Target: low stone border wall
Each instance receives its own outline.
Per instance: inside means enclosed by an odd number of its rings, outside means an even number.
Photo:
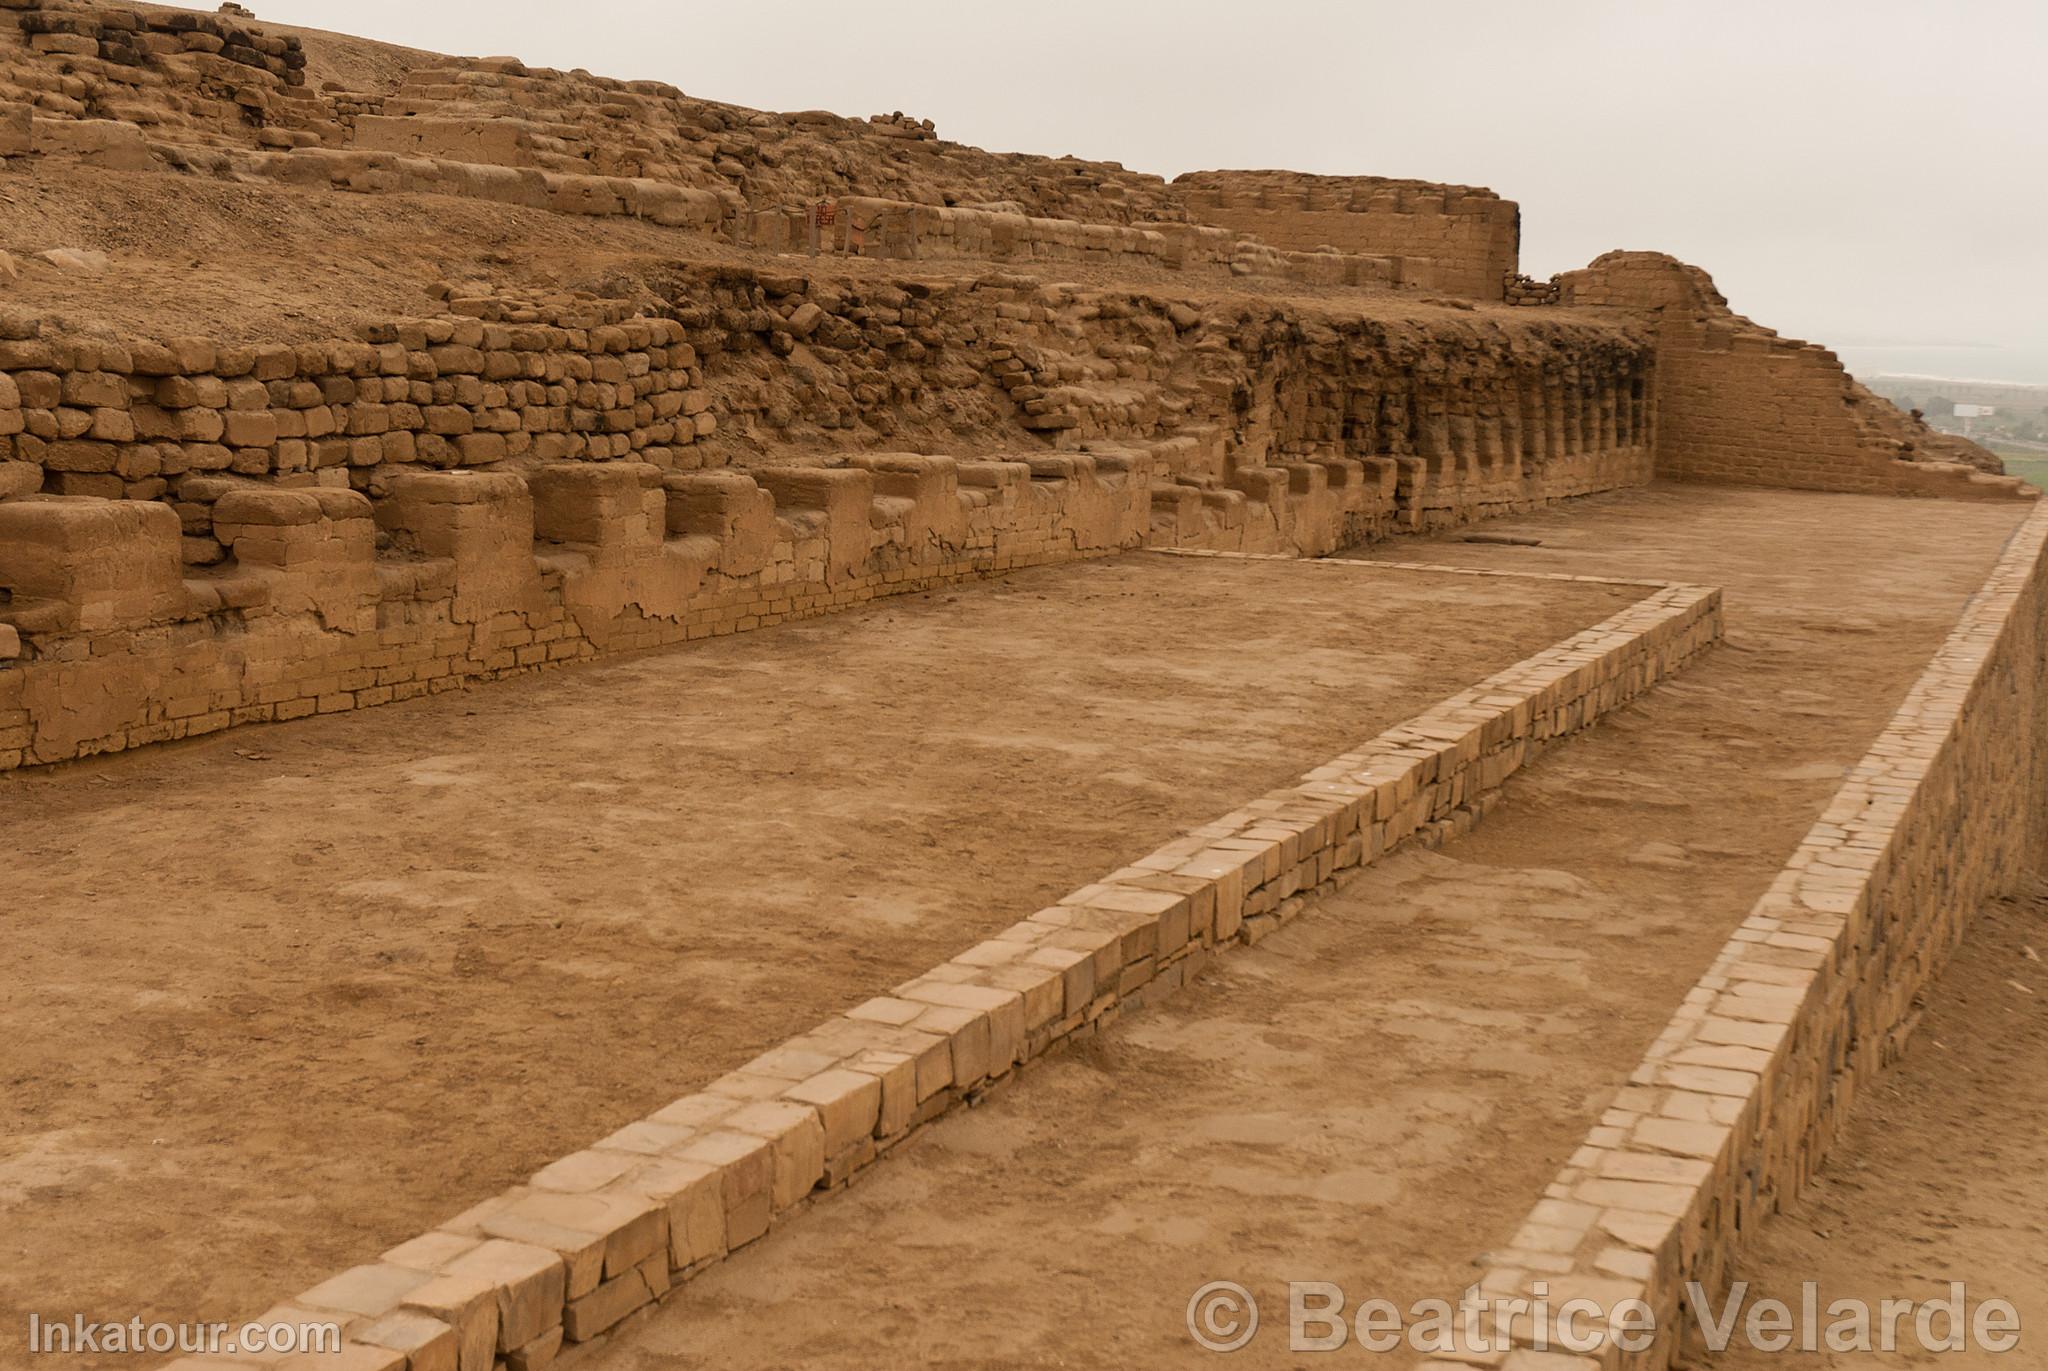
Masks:
[[[830,1020],[381,1256],[319,1284],[261,1316],[265,1322],[343,1323],[348,1342],[330,1364],[352,1371],[489,1371],[498,1358],[515,1371],[538,1371],[570,1344],[589,1340],[852,1178],[927,1122],[1007,1081],[1022,1063],[1175,990],[1223,944],[1256,941],[1304,908],[1304,896],[1409,840],[1435,841],[1468,828],[1497,797],[1500,784],[1550,742],[1583,728],[1677,670],[1720,635],[1720,592],[1707,587],[1665,585],[1617,615],[1477,684],[1354,750],[1078,890],[935,968]],[[219,1371],[189,1357],[179,1371]]]
[[[1684,1287],[1695,1281],[1720,1300],[1742,1240],[1804,1185],[1820,1164],[1864,1081],[1895,1055],[1919,1016],[1913,1004],[1983,901],[2009,891],[2048,851],[2048,582],[2048,509],[2036,509],[2010,541],[1995,568],[1888,725],[1563,1170],[1482,1277],[1486,1343],[1431,1363],[1538,1371],[1660,1371],[1702,1353],[1700,1329],[1684,1312]],[[1556,1314],[1571,1299],[1591,1300],[1604,1312],[1640,1300],[1656,1313],[1656,1339],[1639,1349],[1591,1316],[1563,1329]],[[1547,1299],[1546,1321],[1527,1309],[1511,1317],[1494,1301]],[[1567,1333],[1599,1334],[1599,1345],[1576,1355],[1560,1351]]]

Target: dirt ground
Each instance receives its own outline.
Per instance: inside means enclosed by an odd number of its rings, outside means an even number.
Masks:
[[[1478,1254],[1506,1240],[1902,696],[2023,513],[2019,509],[1691,487],[1602,498],[1487,530],[1542,538],[1542,547],[1396,542],[1378,555],[1504,567],[1685,577],[1727,586],[1728,641],[1671,683],[1536,763],[1474,834],[1439,853],[1397,855],[1256,948],[1224,955],[1196,987],[1080,1051],[1048,1057],[979,1109],[938,1122],[862,1181],[629,1324],[591,1363],[615,1371],[702,1367],[1182,1367],[1204,1361],[1183,1324],[1190,1296],[1207,1281],[1237,1280],[1263,1303],[1264,1328],[1227,1366],[1407,1365],[1406,1353],[1289,1354],[1285,1292],[1288,1281],[1332,1281],[1355,1304],[1452,1296],[1477,1277]]]
[[[1950,1281],[1964,1282],[1971,1318],[1983,1300],[2002,1299],[2013,1305],[2021,1323],[2019,1344],[2002,1355],[1977,1346],[1938,1355],[1923,1348],[1910,1321],[1899,1330],[1893,1352],[1854,1353],[1798,1348],[1775,1354],[1738,1344],[1708,1362],[1713,1371],[1879,1371],[1936,1365],[1961,1371],[2012,1371],[2048,1362],[2048,1153],[2048,887],[1986,907],[1975,919],[1954,959],[1927,992],[1927,1009],[1903,1060],[1861,1093],[1848,1129],[1819,1177],[1790,1209],[1772,1220],[1736,1270],[1752,1301],[1775,1297],[1798,1311],[1804,1282],[1815,1283],[1823,1335],[1831,1301],[1947,1300]],[[1931,1322],[1937,1340],[1947,1330]]]
[[[410,704],[262,729],[0,780],[9,974],[0,983],[0,1360],[10,1360],[28,1312],[243,1318],[418,1231],[1111,869],[1640,597],[1642,590],[1138,555],[880,603],[863,611]]]

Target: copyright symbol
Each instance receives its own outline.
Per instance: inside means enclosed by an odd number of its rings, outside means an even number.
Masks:
[[[1239,1350],[1250,1342],[1259,1325],[1259,1313],[1255,1300],[1245,1287],[1230,1281],[1217,1281],[1206,1284],[1193,1293],[1186,1310],[1186,1326],[1197,1344],[1212,1352],[1227,1353]]]

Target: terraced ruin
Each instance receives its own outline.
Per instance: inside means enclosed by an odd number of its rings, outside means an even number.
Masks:
[[[345,1371],[539,1371],[565,1357],[598,1365],[1187,1364],[1194,1287],[1227,1276],[1266,1296],[1311,1276],[1393,1299],[1568,1292],[1654,1312],[1656,1337],[1559,1354],[1526,1309],[1485,1322],[1486,1346],[1395,1351],[1395,1363],[1551,1371],[1700,1364],[1684,1283],[1724,1287],[1821,1164],[1979,905],[2025,893],[2043,858],[2047,511],[1989,455],[1872,396],[1829,353],[1735,315],[1701,268],[1626,250],[1542,282],[1521,274],[1519,208],[1490,189],[1223,169],[1166,180],[1107,163],[979,151],[906,114],[762,113],[633,82],[143,4],[0,1],[0,873],[13,963],[0,1163],[0,1316],[148,1309],[159,1319],[337,1325]],[[184,1371],[284,1366],[287,1353],[185,1348]],[[1273,1310],[1241,1364],[1296,1366]]]

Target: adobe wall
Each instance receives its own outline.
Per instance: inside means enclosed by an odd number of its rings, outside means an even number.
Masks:
[[[1291,487],[1300,492],[1298,525],[1310,526],[1318,495],[1357,481],[1336,468],[1363,458],[1365,489],[1385,492],[1386,529],[1425,531],[1524,511],[1573,496],[1649,482],[1657,424],[1653,355],[1640,334],[1555,331],[1532,319],[1528,332],[1496,322],[1447,322],[1425,329],[1385,320],[1275,316],[1239,320],[1223,347],[1196,351],[1205,392],[1220,403],[1206,410],[1222,439],[1201,461],[1175,465],[1175,480],[1213,502],[1221,490],[1265,491]],[[1381,529],[1359,528],[1326,545],[1307,535],[1297,545],[1312,554],[1384,534]]]
[[[799,360],[817,380],[796,396],[729,397],[780,442],[816,431],[858,433],[888,397],[886,435],[925,418],[951,414],[965,435],[1003,418],[993,400],[1008,399],[1016,425],[1059,442],[1169,435],[1181,423],[1221,420],[1266,425],[1281,450],[1322,445],[1349,454],[1444,456],[1463,446],[1488,454],[1513,448],[1537,459],[1597,445],[1613,434],[1649,428],[1653,334],[1634,320],[1595,321],[1524,312],[1391,307],[1378,313],[1298,301],[1209,303],[1151,290],[1049,284],[995,270],[977,278],[848,282],[815,280],[795,261],[782,269],[680,267],[663,285],[696,353],[727,369],[749,369],[765,387]]]
[[[1649,480],[1655,419],[1651,342],[1640,326],[1444,310],[1379,320],[1337,310],[1238,302],[1225,309],[1145,292],[1044,284],[1013,276],[858,284],[817,281],[797,273],[720,268],[680,273],[669,285],[722,417],[716,433],[684,454],[690,461],[752,463],[789,448],[820,450],[913,442],[956,453],[1006,428],[1064,451],[1148,452],[1160,459],[1154,530],[1163,545],[1319,553],[1391,532],[1462,522]]]
[[[1898,1053],[1917,1020],[1916,999],[1964,934],[1966,921],[1986,900],[2013,892],[2048,851],[2048,595],[2048,505],[2030,514],[1903,704],[1563,1171],[1506,1247],[1491,1254],[1482,1285],[1491,1297],[1531,1296],[1541,1281],[1553,1308],[1582,1295],[1611,1310],[1624,1300],[1644,1299],[1657,1314],[1658,1339],[1637,1352],[1610,1343],[1587,1354],[1601,1371],[1660,1371],[1702,1355],[1699,1331],[1680,1307],[1685,1284],[1697,1280],[1721,1305],[1739,1249],[1765,1218],[1795,1197],[1823,1161],[1862,1085]],[[1535,1331],[1525,1317],[1513,1342],[1496,1337],[1492,1351],[1532,1344]]]
[[[0,467],[0,767],[49,762],[257,721],[381,703],[532,667],[772,623],[916,586],[1144,545],[1317,555],[1352,542],[1515,511],[1648,478],[1653,435],[1645,342],[1629,329],[1514,318],[1515,326],[1335,317],[1312,328],[1280,307],[1205,315],[1182,302],[1009,279],[845,285],[747,268],[681,274],[671,317],[628,316],[621,301],[451,296],[449,315],[366,328],[364,338],[266,346],[43,336],[37,320],[0,316]]]
[[[1673,478],[1855,493],[1936,496],[1969,499],[2032,499],[2035,488],[2001,475],[1997,460],[1974,446],[1938,434],[1852,380],[1833,353],[1815,344],[1786,339],[1731,312],[1705,272],[1659,253],[1613,252],[1559,278],[1559,304],[1622,309],[1654,317],[1657,335],[1660,424],[1656,471]]]
[[[872,197],[846,196],[822,202],[830,221],[813,234],[807,206],[796,206],[749,212],[731,234],[740,242],[771,251],[859,256],[890,260],[973,260],[993,262],[1076,262],[1105,266],[1254,275],[1319,285],[1386,286],[1427,283],[1406,277],[1400,259],[1335,252],[1298,252],[1279,249],[1224,228],[1174,223],[1107,225],[982,209],[940,207]]]
[[[1444,292],[1487,301],[1503,300],[1506,282],[1519,273],[1519,206],[1483,189],[1369,177],[1332,177],[1280,171],[1212,171],[1186,174],[1175,180],[1190,219],[1250,234],[1281,250],[1308,252],[1329,248],[1349,254],[1396,259],[1402,263],[1399,279]]]
[[[164,168],[212,178],[256,179],[363,194],[442,194],[576,216],[631,218],[711,236],[731,237],[738,201],[732,194],[650,178],[561,173],[525,167],[350,147],[303,146],[280,150],[251,150],[229,147],[137,144],[143,170],[159,158]],[[91,161],[104,161],[63,141],[69,125],[36,121],[35,140],[38,153],[70,151]],[[127,126],[101,125],[114,134]]]
[[[494,301],[456,301],[498,317],[446,316],[368,328],[362,338],[245,347],[189,337],[169,341],[43,338],[39,320],[12,314],[0,321],[0,497],[33,493],[172,502],[186,529],[185,560],[200,565],[220,560],[205,508],[238,478],[371,491],[394,469],[486,466],[507,461],[608,460],[633,456],[664,468],[689,467],[689,447],[717,430],[695,354],[675,320],[635,318],[617,301],[508,309]]]

